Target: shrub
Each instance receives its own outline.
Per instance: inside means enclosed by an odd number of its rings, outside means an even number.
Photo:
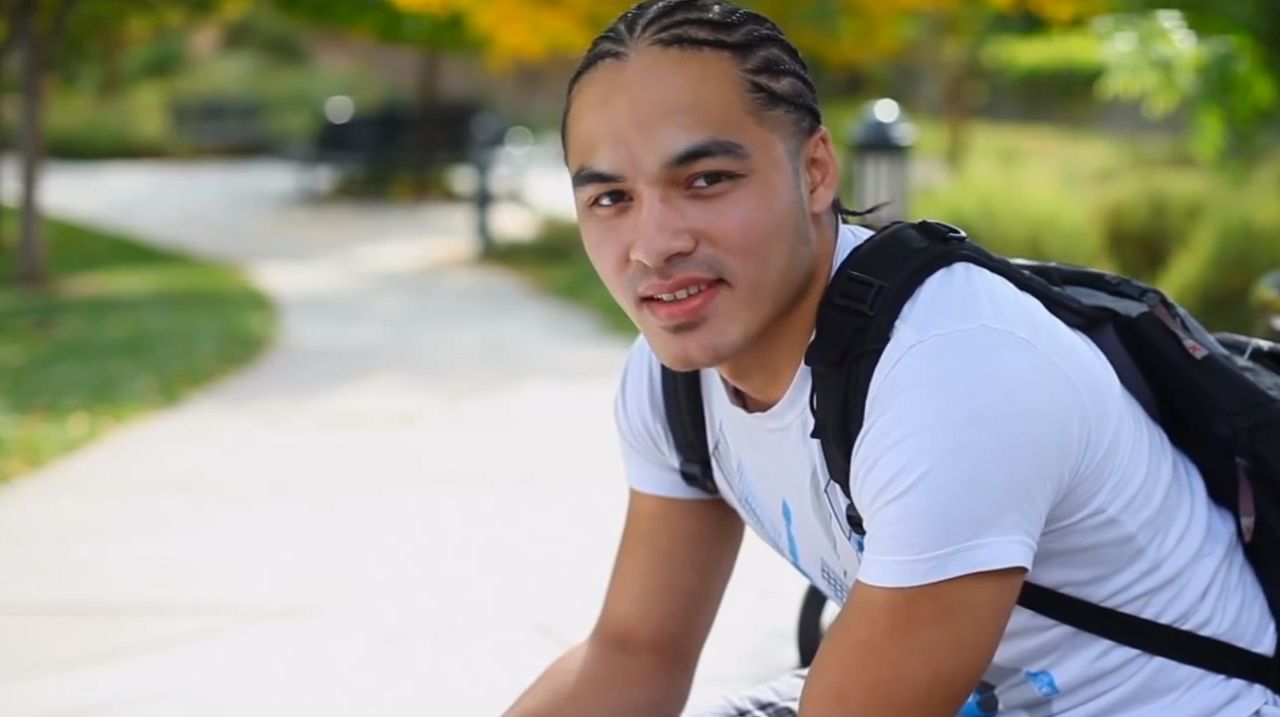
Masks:
[[[83,159],[150,156],[172,154],[180,150],[180,144],[173,133],[168,113],[168,100],[161,86],[153,82],[139,85],[116,97],[102,97],[90,92],[64,90],[53,94],[45,120],[45,137],[47,152],[52,156]]]
[[[1183,304],[1211,330],[1253,332],[1261,330],[1258,310],[1250,301],[1258,280],[1268,270],[1280,268],[1280,208],[1265,202],[1250,201],[1250,194],[1243,193],[1210,210],[1184,250],[1175,257],[1161,277],[1159,285],[1176,300]]]
[[[1085,215],[1070,197],[1061,195],[1050,186],[1037,185],[993,175],[983,176],[971,172],[950,182],[944,188],[920,194],[916,199],[911,213],[920,218],[931,218],[955,224],[965,229],[975,241],[991,251],[1011,257],[1054,261],[1098,267],[1110,267],[1111,262]]]
[[[1110,190],[1101,201],[1097,211],[1099,229],[1104,246],[1114,261],[1118,271],[1146,281],[1153,281],[1176,252],[1185,245],[1205,213],[1209,179],[1202,173],[1169,174],[1142,170]]]

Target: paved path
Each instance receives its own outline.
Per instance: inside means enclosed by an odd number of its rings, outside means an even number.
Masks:
[[[469,264],[471,219],[463,206],[404,207],[306,204],[297,200],[295,172],[286,163],[255,161],[228,163],[144,162],[52,165],[46,179],[46,206],[62,216],[128,231],[152,242],[238,263],[279,305],[282,324],[278,341],[250,367],[176,407],[130,425],[48,468],[0,487],[0,715],[7,717],[346,717],[497,714],[548,660],[584,635],[598,608],[626,497],[611,426],[610,400],[626,344],[574,309],[542,298],[505,273]],[[695,700],[736,684],[770,676],[790,665],[800,582],[782,562],[751,538],[696,685]],[[515,231],[526,218],[512,210],[500,221]]]

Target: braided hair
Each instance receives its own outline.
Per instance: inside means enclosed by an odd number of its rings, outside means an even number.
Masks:
[[[808,138],[823,125],[817,92],[804,59],[776,24],[762,14],[740,7],[726,0],[643,0],[621,15],[593,41],[569,83],[561,132],[564,144],[567,118],[575,88],[583,78],[602,63],[611,60],[624,60],[638,48],[649,46],[665,48],[724,52],[734,59],[745,82],[748,95],[759,109],[784,121],[793,138],[800,141]],[[837,197],[832,208],[839,217],[861,217],[876,211],[857,212],[844,208]]]

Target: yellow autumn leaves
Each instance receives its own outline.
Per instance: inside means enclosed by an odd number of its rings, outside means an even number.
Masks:
[[[861,66],[894,52],[900,46],[906,28],[919,13],[942,14],[974,10],[992,10],[1006,13],[1029,12],[1055,22],[1067,22],[1102,11],[1106,0],[749,0],[743,3],[763,12],[780,24],[803,53],[838,66]],[[593,38],[609,23],[633,4],[633,0],[391,0],[392,4],[404,11],[440,15],[461,15],[491,61],[501,66],[582,54]]]
[[[403,11],[442,15],[462,15],[472,35],[481,42],[487,56],[498,65],[507,65],[581,54],[600,31],[632,4],[626,0],[391,0],[392,4]]]

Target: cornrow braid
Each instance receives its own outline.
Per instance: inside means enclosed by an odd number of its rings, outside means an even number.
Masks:
[[[561,133],[564,144],[567,117],[575,88],[582,79],[602,63],[612,60],[624,60],[637,49],[648,46],[667,48],[723,52],[733,57],[745,81],[748,94],[757,107],[782,119],[797,139],[806,139],[821,127],[822,121],[816,89],[804,59],[778,26],[767,17],[724,0],[646,0],[635,5],[619,17],[593,41],[569,82]],[[832,208],[839,217],[860,217],[870,212],[854,212],[844,208],[837,198]]]

